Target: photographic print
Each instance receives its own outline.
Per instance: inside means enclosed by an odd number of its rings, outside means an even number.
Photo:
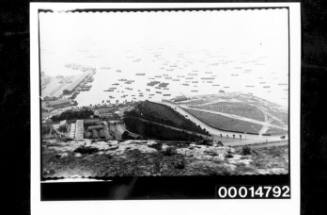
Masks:
[[[128,176],[185,176],[272,175],[289,174],[289,53],[288,8],[257,8],[252,10],[242,9],[189,11],[185,10],[119,11],[39,10],[39,32],[41,128],[41,176],[43,181],[55,179],[67,180],[74,179],[94,180]]]

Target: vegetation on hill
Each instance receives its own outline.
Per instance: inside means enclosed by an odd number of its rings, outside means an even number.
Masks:
[[[182,129],[199,133],[206,135],[210,134],[199,126],[195,124],[191,121],[169,107],[164,105],[146,101],[143,102],[139,103],[133,110],[125,112],[125,118],[132,117],[136,117],[144,119],[151,121],[160,123],[176,127]]]
[[[49,124],[42,124],[41,129],[41,134],[44,135],[49,134],[51,131],[51,125]]]
[[[88,108],[83,108],[79,110],[69,110],[65,111],[62,113],[58,115],[53,116],[50,118],[54,121],[68,120],[77,119],[83,119],[90,118],[90,116],[94,114],[93,111]]]
[[[195,135],[190,134],[185,132],[176,130],[147,122],[140,120],[142,119],[134,118],[128,118],[128,117],[123,119],[126,126],[126,128],[130,131],[152,139],[167,140],[175,140],[182,141],[180,140],[191,141],[198,141],[203,139],[201,136]]]

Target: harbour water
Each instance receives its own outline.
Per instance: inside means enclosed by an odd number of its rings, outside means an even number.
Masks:
[[[167,99],[181,95],[190,96],[206,94],[213,94],[217,93],[221,90],[228,92],[232,92],[237,91],[245,93],[252,93],[257,96],[279,104],[286,107],[288,99],[288,76],[287,65],[277,68],[266,55],[257,57],[246,54],[241,54],[232,58],[220,51],[213,52],[201,50],[181,49],[174,47],[157,48],[142,49],[131,51],[118,51],[114,53],[107,53],[101,49],[96,55],[82,53],[78,62],[68,59],[62,62],[62,67],[66,64],[82,62],[87,66],[91,66],[96,68],[96,72],[91,90],[82,92],[75,98],[79,106],[86,106],[109,102],[112,103],[126,101],[151,99],[156,100]],[[68,74],[72,73],[75,74],[79,72],[68,68],[61,68]],[[88,56],[97,56],[93,58]]]

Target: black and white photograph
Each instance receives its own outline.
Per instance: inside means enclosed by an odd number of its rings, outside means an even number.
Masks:
[[[55,178],[103,178],[125,176],[163,176],[289,174],[289,122],[288,12],[286,8],[269,9],[189,12],[185,11],[169,12],[165,11],[145,12],[55,12],[39,11],[40,30],[41,105],[42,125],[41,129],[42,147],[42,176],[44,180]]]
[[[299,149],[297,128],[299,71],[297,65],[299,50],[295,48],[299,39],[293,32],[297,24],[290,14],[290,6],[281,4],[236,5],[230,4],[218,4],[214,7],[207,4],[164,4],[160,6],[153,4],[136,5],[126,3],[121,5],[109,4],[98,4],[87,6],[80,4],[57,5],[43,4],[34,6],[31,29],[34,33],[32,53],[32,91],[37,122],[33,124],[39,135],[33,137],[39,144],[31,155],[36,158],[34,176],[39,177],[41,200],[96,200],[119,199],[216,199],[243,198],[290,199],[296,192],[291,190],[291,173],[297,171],[295,150]]]

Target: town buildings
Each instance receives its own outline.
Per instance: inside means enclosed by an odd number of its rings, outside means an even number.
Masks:
[[[83,120],[77,120],[76,123],[75,136],[75,140],[83,140],[84,138],[84,124]]]
[[[58,99],[60,100],[46,101],[45,102],[46,106],[49,108],[55,109],[59,108],[62,108],[73,105],[73,104],[72,100],[68,99]]]
[[[98,108],[94,111],[94,115],[99,117],[102,118],[109,118],[113,117],[113,107],[100,107],[102,108]]]

